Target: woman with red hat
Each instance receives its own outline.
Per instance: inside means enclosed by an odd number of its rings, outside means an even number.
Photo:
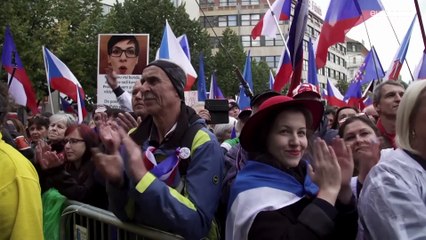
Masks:
[[[244,168],[238,174],[231,190],[228,206],[228,213],[226,223],[226,239],[355,239],[357,232],[357,213],[356,206],[350,185],[353,168],[353,162],[351,152],[341,139],[335,139],[330,147],[321,139],[315,140],[313,146],[313,159],[312,166],[302,158],[309,145],[308,140],[310,135],[320,122],[322,117],[324,108],[318,100],[298,99],[296,100],[286,96],[276,96],[265,101],[259,108],[258,112],[248,120],[240,135],[241,146],[249,153],[249,160]]]

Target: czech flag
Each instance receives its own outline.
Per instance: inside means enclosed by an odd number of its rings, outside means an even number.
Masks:
[[[197,79],[197,74],[190,61],[186,55],[180,43],[173,32],[167,21],[164,30],[162,39],[158,53],[157,59],[167,59],[173,62],[181,67],[187,75],[187,79],[184,91],[190,90],[192,86],[195,82],[196,77]]]
[[[415,15],[405,36],[389,68],[386,73],[385,77],[383,78],[386,80],[397,80],[399,76],[400,71],[405,60],[405,59],[410,42],[413,26],[415,22],[416,18],[416,15]]]
[[[252,30],[251,35],[254,40],[259,36],[267,36],[275,39],[277,32],[277,26],[274,19],[276,15],[280,18],[276,21],[282,21],[290,19],[291,4],[292,0],[276,0],[271,7],[260,20]]]
[[[328,78],[327,81],[327,89],[324,93],[323,97],[327,100],[327,104],[331,106],[341,107],[346,106],[346,104],[343,100],[344,98],[342,94],[340,92]]]
[[[273,86],[273,90],[280,93],[282,89],[290,80],[293,71],[290,57],[289,53],[286,48],[285,45],[278,65],[278,70],[275,77],[275,81]]]
[[[81,85],[74,75],[66,65],[49,50],[43,46],[44,61],[48,80],[48,84],[54,89],[66,95],[78,104],[82,106],[82,110],[83,118],[88,114],[84,106],[85,93]]]
[[[36,95],[34,91],[33,92],[33,87],[19,56],[9,27],[8,25],[6,28],[2,53],[2,61],[3,67],[7,73],[7,79],[9,87],[9,93],[16,103],[20,105],[25,106],[29,108],[34,115],[40,111],[37,106]]]
[[[380,0],[331,0],[327,12],[319,37],[317,50],[316,53],[316,64],[318,69],[324,67],[326,63],[328,50],[329,47],[335,44],[344,42],[346,33],[352,28],[383,10],[383,7]]]

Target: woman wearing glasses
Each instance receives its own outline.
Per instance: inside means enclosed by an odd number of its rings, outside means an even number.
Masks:
[[[83,124],[81,125],[72,125],[66,129],[64,141],[64,162],[55,161],[50,158],[51,162],[48,162],[43,172],[45,177],[44,186],[48,188],[55,188],[63,195],[69,199],[80,201],[98,207],[107,209],[107,197],[103,181],[95,172],[95,168],[91,159],[92,157],[91,148],[98,146],[98,138],[89,126]]]
[[[135,36],[127,35],[113,35],[109,40],[107,45],[108,49],[108,63],[112,68],[112,72],[113,70],[116,74],[123,75],[128,75],[132,74],[138,62],[140,48],[139,50],[139,44]]]

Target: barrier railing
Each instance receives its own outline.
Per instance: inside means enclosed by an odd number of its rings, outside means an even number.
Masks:
[[[80,202],[72,201],[67,201],[68,206],[63,210],[61,220],[61,240],[86,240],[90,239],[123,240],[149,240],[153,239],[170,240],[184,239],[182,237],[152,228],[145,226],[136,225],[122,222],[111,212],[88,205]]]

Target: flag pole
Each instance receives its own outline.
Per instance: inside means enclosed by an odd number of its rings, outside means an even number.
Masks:
[[[42,46],[43,58],[46,72],[47,82],[48,91],[51,107],[51,111],[53,115],[54,113],[54,109],[52,97],[50,86],[49,77],[48,69],[46,63],[45,48],[46,47]]]
[[[421,14],[421,13],[418,2],[417,0],[414,0],[415,5],[416,9],[417,15],[419,22],[420,27],[423,41],[425,48],[425,50],[424,50],[426,53],[426,35],[422,19]]]
[[[277,27],[284,44],[285,50],[287,52],[288,56],[292,56],[290,54],[290,52],[288,48],[286,39],[285,39],[279,24],[278,19],[277,21],[276,16],[273,10],[269,0],[267,0],[267,1],[269,8],[270,12],[271,10],[271,14]],[[287,1],[292,1],[290,0],[284,0]]]
[[[379,73],[378,73],[376,61],[375,56],[375,52],[374,47],[371,42],[370,36],[368,31],[365,19],[363,14],[361,14],[362,20],[363,18],[363,23],[367,36],[369,44],[370,50],[370,51],[374,51],[372,54],[373,62],[376,74],[377,80],[378,81],[380,81],[379,77]],[[375,85],[375,83],[373,87],[374,89]],[[374,80],[373,81],[374,83]]]
[[[391,22],[388,14],[385,8],[383,8],[383,12],[384,11],[388,21],[391,27],[398,44],[399,45],[401,44],[399,40],[395,30],[392,23]],[[414,79],[410,66],[409,68],[409,65],[406,57],[404,60],[404,61],[409,71],[410,75],[412,79],[413,81]]]

